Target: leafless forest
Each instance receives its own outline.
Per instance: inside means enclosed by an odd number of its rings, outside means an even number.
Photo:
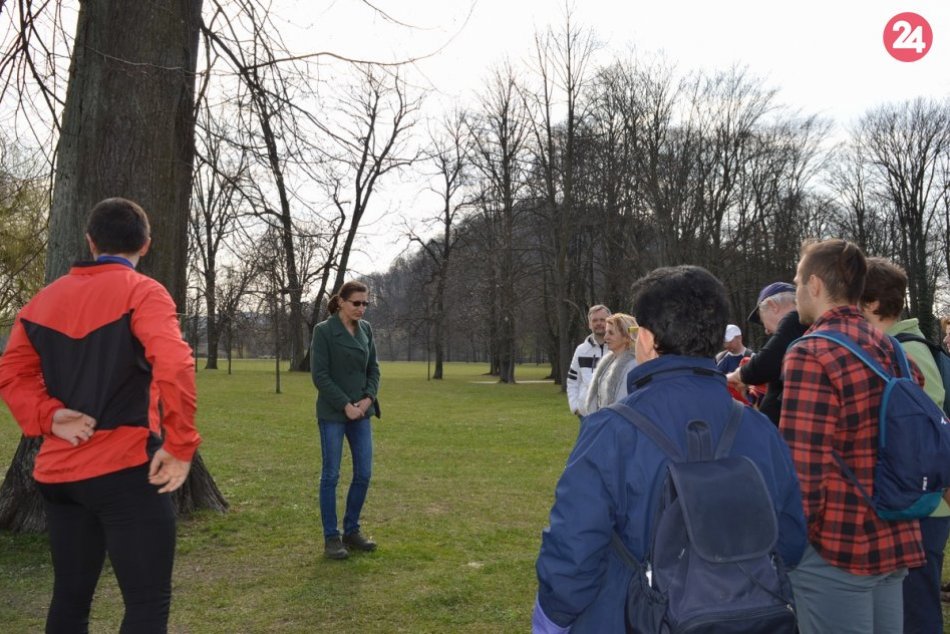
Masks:
[[[369,313],[385,360],[431,360],[435,379],[447,372],[443,361],[479,361],[503,381],[514,381],[517,362],[549,363],[554,379],[562,377],[574,345],[583,336],[586,308],[595,302],[624,310],[631,282],[656,266],[687,263],[705,266],[724,281],[731,294],[734,321],[742,326],[761,285],[792,277],[799,247],[805,237],[844,237],[904,265],[910,276],[908,307],[927,333],[950,304],[950,100],[919,99],[871,104],[854,123],[827,120],[783,103],[781,91],[739,66],[704,73],[676,67],[675,60],[604,55],[592,31],[562,13],[534,37],[532,58],[487,66],[479,88],[455,106],[435,114],[409,60],[350,60],[291,49],[282,39],[271,4],[257,0],[181,1],[194,25],[194,44],[182,44],[194,69],[194,92],[176,121],[190,120],[195,130],[157,164],[191,167],[185,176],[168,175],[142,192],[190,187],[187,205],[149,197],[156,226],[177,227],[160,235],[150,272],[167,284],[180,304],[183,326],[210,370],[232,356],[281,356],[293,369],[306,370],[309,329],[323,318],[329,293],[354,274],[350,256],[364,245],[360,225],[395,177],[440,202],[414,221],[395,224],[407,249],[386,271],[369,275],[373,305]],[[82,253],[64,237],[76,234],[88,201],[116,193],[93,181],[84,195],[61,189],[87,165],[89,125],[74,132],[69,117],[74,75],[86,68],[89,86],[112,73],[155,73],[157,83],[180,62],[143,62],[146,50],[167,51],[170,36],[158,29],[139,34],[125,51],[108,49],[108,29],[76,30],[77,13],[55,2],[24,1],[4,4],[0,78],[4,123],[0,137],[0,338],[21,303]],[[114,168],[138,164],[140,148],[162,147],[163,137],[134,138],[123,128],[128,147],[98,151]],[[154,114],[123,122],[117,113],[128,107],[107,103],[99,126],[149,127]],[[98,1],[84,9],[120,29],[118,2]],[[763,334],[751,326],[746,338],[758,342]],[[176,204],[186,209],[179,223],[172,218]],[[167,87],[138,101],[158,101]]]

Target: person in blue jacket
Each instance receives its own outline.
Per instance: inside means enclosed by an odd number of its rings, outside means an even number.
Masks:
[[[588,415],[556,489],[549,527],[544,530],[536,566],[539,586],[531,625],[534,633],[624,633],[624,603],[632,572],[611,547],[611,535],[615,530],[631,553],[641,561],[647,553],[657,504],[656,495],[668,458],[651,442],[645,442],[634,426],[609,408]],[[721,282],[706,270],[693,265],[655,269],[634,285],[632,311],[639,323],[636,349],[638,365],[628,376],[629,394],[622,402],[661,425],[686,450],[686,423],[697,418],[709,422],[716,444],[733,407],[723,374],[716,372],[714,357],[719,350],[729,311],[726,292]],[[789,450],[773,424],[763,415],[749,408],[745,411],[731,454],[748,456],[760,469],[771,494],[779,524],[778,553],[790,569],[798,563],[807,541],[799,484]]]

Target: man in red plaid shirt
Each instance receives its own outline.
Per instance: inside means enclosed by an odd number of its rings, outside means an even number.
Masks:
[[[808,339],[790,347],[783,364],[785,388],[780,425],[798,470],[808,528],[809,547],[791,576],[802,634],[824,633],[889,634],[902,631],[902,581],[908,569],[925,563],[918,521],[889,521],[880,519],[842,472],[831,454],[835,449],[867,490],[872,491],[878,433],[878,419],[884,382],[843,346],[823,339]],[[811,325],[809,332],[836,330],[850,337],[885,368],[892,371],[895,361],[891,342],[867,322],[857,306],[863,290],[867,268],[864,253],[853,243],[837,239],[804,243],[795,279],[800,322]]]

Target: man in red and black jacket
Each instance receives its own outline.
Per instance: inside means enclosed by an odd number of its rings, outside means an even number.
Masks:
[[[114,198],[102,201],[91,211],[85,235],[96,262],[80,263],[37,294],[18,314],[5,352],[0,359],[0,394],[27,437],[43,437],[33,473],[46,504],[54,572],[54,590],[47,621],[47,632],[87,631],[91,601],[107,551],[126,604],[121,632],[166,632],[175,541],[175,514],[169,494],[185,482],[193,455],[201,440],[194,424],[196,401],[194,370],[190,347],[182,340],[174,303],[162,284],[135,271],[135,266],[150,247],[150,229],[146,213],[132,201]]]
[[[847,349],[825,339],[808,339],[790,347],[783,361],[784,383],[780,428],[790,448],[798,472],[810,542],[797,568],[790,573],[802,634],[825,632],[879,634],[903,631],[902,582],[909,569],[925,562],[918,520],[893,521],[881,519],[844,474],[831,453],[836,450],[865,489],[872,490],[879,431],[878,418],[885,383]],[[811,325],[807,333],[834,330],[849,336],[883,367],[892,372],[895,356],[890,340],[866,321],[857,305],[861,297],[867,270],[866,257],[856,245],[843,240],[808,241],[803,247],[795,279],[798,310],[801,322]],[[921,375],[914,365],[915,379],[921,383]]]

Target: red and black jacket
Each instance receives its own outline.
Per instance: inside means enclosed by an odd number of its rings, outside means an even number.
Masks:
[[[190,347],[182,340],[174,303],[163,285],[121,263],[90,263],[75,265],[70,272],[43,289],[17,316],[5,353],[0,358],[0,393],[26,435],[46,437],[35,463],[34,476],[38,481],[52,483],[84,479],[146,463],[159,445],[180,460],[190,460],[201,440],[194,425],[196,402],[194,367]],[[76,447],[51,434],[52,414],[63,407],[83,412],[98,421],[92,439]]]

